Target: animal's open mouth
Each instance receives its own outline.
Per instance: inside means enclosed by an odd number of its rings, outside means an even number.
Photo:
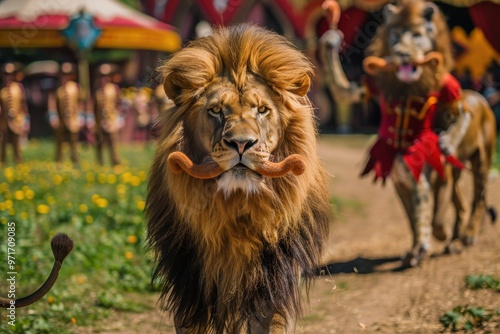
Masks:
[[[417,66],[412,63],[406,62],[405,62],[401,64],[396,72],[396,75],[400,81],[408,83],[415,81],[420,77],[421,72],[421,68]]]
[[[195,164],[182,152],[177,151],[170,154],[167,159],[170,169],[177,174],[185,172],[193,177],[201,179],[212,179],[225,172],[213,159],[206,159],[202,164]],[[305,158],[298,154],[292,154],[280,162],[276,162],[267,161],[260,164],[254,171],[255,172],[263,176],[273,178],[282,177],[290,172],[296,175],[301,175],[305,170]],[[240,163],[239,163],[230,170],[245,172],[251,169]]]

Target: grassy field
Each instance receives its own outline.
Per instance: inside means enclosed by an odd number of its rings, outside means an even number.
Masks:
[[[27,309],[16,309],[16,327],[9,326],[3,315],[0,324],[0,333],[71,333],[75,326],[86,326],[106,317],[112,309],[140,312],[145,308],[127,299],[126,295],[132,292],[146,293],[151,292],[150,281],[152,265],[144,246],[145,227],[143,213],[145,202],[148,166],[153,149],[140,145],[121,147],[123,165],[115,167],[106,166],[100,167],[96,164],[93,150],[89,148],[80,149],[81,165],[76,169],[69,163],[58,166],[52,160],[54,149],[53,143],[32,141],[23,153],[24,163],[16,166],[8,165],[0,174],[0,240],[7,240],[7,223],[15,222],[15,240],[16,296],[21,297],[37,289],[49,274],[53,261],[49,240],[57,232],[65,232],[74,240],[75,248],[65,261],[58,281],[50,292],[41,301]],[[7,273],[7,246],[3,241],[0,253],[2,272]],[[0,283],[0,295],[7,296],[7,281],[2,279]]]
[[[72,333],[77,326],[93,326],[114,311],[141,312],[155,305],[138,302],[137,295],[154,294],[156,289],[149,284],[153,266],[150,256],[144,247],[145,229],[143,212],[145,201],[148,167],[153,151],[153,147],[137,144],[119,147],[124,164],[114,167],[97,165],[94,152],[91,148],[82,148],[80,152],[81,164],[75,169],[69,162],[59,166],[53,162],[54,147],[51,141],[31,141],[23,151],[24,163],[16,166],[11,164],[4,167],[0,175],[0,270],[4,273],[0,282],[0,296],[6,296],[8,291],[7,281],[3,278],[9,270],[7,260],[7,227],[9,223],[15,223],[15,250],[16,296],[21,297],[36,290],[49,274],[53,261],[49,240],[57,232],[67,233],[74,240],[75,248],[65,261],[58,281],[50,292],[40,301],[27,309],[16,309],[15,326],[10,326],[3,310],[0,322],[0,333],[44,334]],[[494,168],[500,170],[500,147],[499,143]],[[337,207],[343,205],[341,199],[331,198]],[[336,140],[332,135],[323,140]],[[349,139],[345,136],[338,140]]]

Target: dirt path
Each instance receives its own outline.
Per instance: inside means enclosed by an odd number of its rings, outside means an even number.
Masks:
[[[464,289],[464,279],[466,275],[490,274],[500,278],[500,225],[484,224],[479,243],[458,255],[441,255],[444,244],[435,242],[433,256],[420,267],[404,271],[391,271],[401,265],[399,258],[410,248],[411,238],[409,225],[390,181],[385,187],[372,183],[369,177],[362,179],[358,178],[365,152],[369,145],[367,136],[346,136],[342,137],[323,137],[319,146],[321,156],[334,176],[331,181],[331,193],[336,199],[338,209],[336,219],[331,230],[329,249],[324,262],[330,264],[331,274],[317,278],[310,293],[310,306],[297,328],[297,333],[317,334],[326,333],[350,334],[363,333],[403,334],[424,333],[439,333],[442,328],[438,318],[457,305],[478,305],[490,308],[500,308],[500,299],[497,294],[486,290],[472,291]],[[99,333],[158,333],[167,334],[174,333],[171,320],[158,311],[141,314],[117,314],[111,318],[106,329]],[[500,211],[500,177],[490,179],[488,191],[488,201]],[[480,333],[500,333],[499,327]]]

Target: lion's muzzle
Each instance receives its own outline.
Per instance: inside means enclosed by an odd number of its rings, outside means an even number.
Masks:
[[[179,174],[183,172],[183,171],[193,177],[201,179],[211,179],[217,177],[225,171],[212,159],[207,159],[199,165],[194,163],[183,153],[178,151],[170,154],[167,159],[168,165],[174,173]],[[254,171],[266,177],[275,178],[284,176],[290,172],[296,175],[301,175],[305,170],[305,158],[298,154],[292,154],[280,162],[276,163],[269,161],[263,162],[254,169]]]

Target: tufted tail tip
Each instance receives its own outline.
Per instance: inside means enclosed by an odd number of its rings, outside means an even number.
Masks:
[[[63,233],[58,233],[53,237],[51,241],[51,245],[52,251],[56,260],[62,263],[63,261],[72,250],[73,248],[73,242],[71,238],[70,237]]]

